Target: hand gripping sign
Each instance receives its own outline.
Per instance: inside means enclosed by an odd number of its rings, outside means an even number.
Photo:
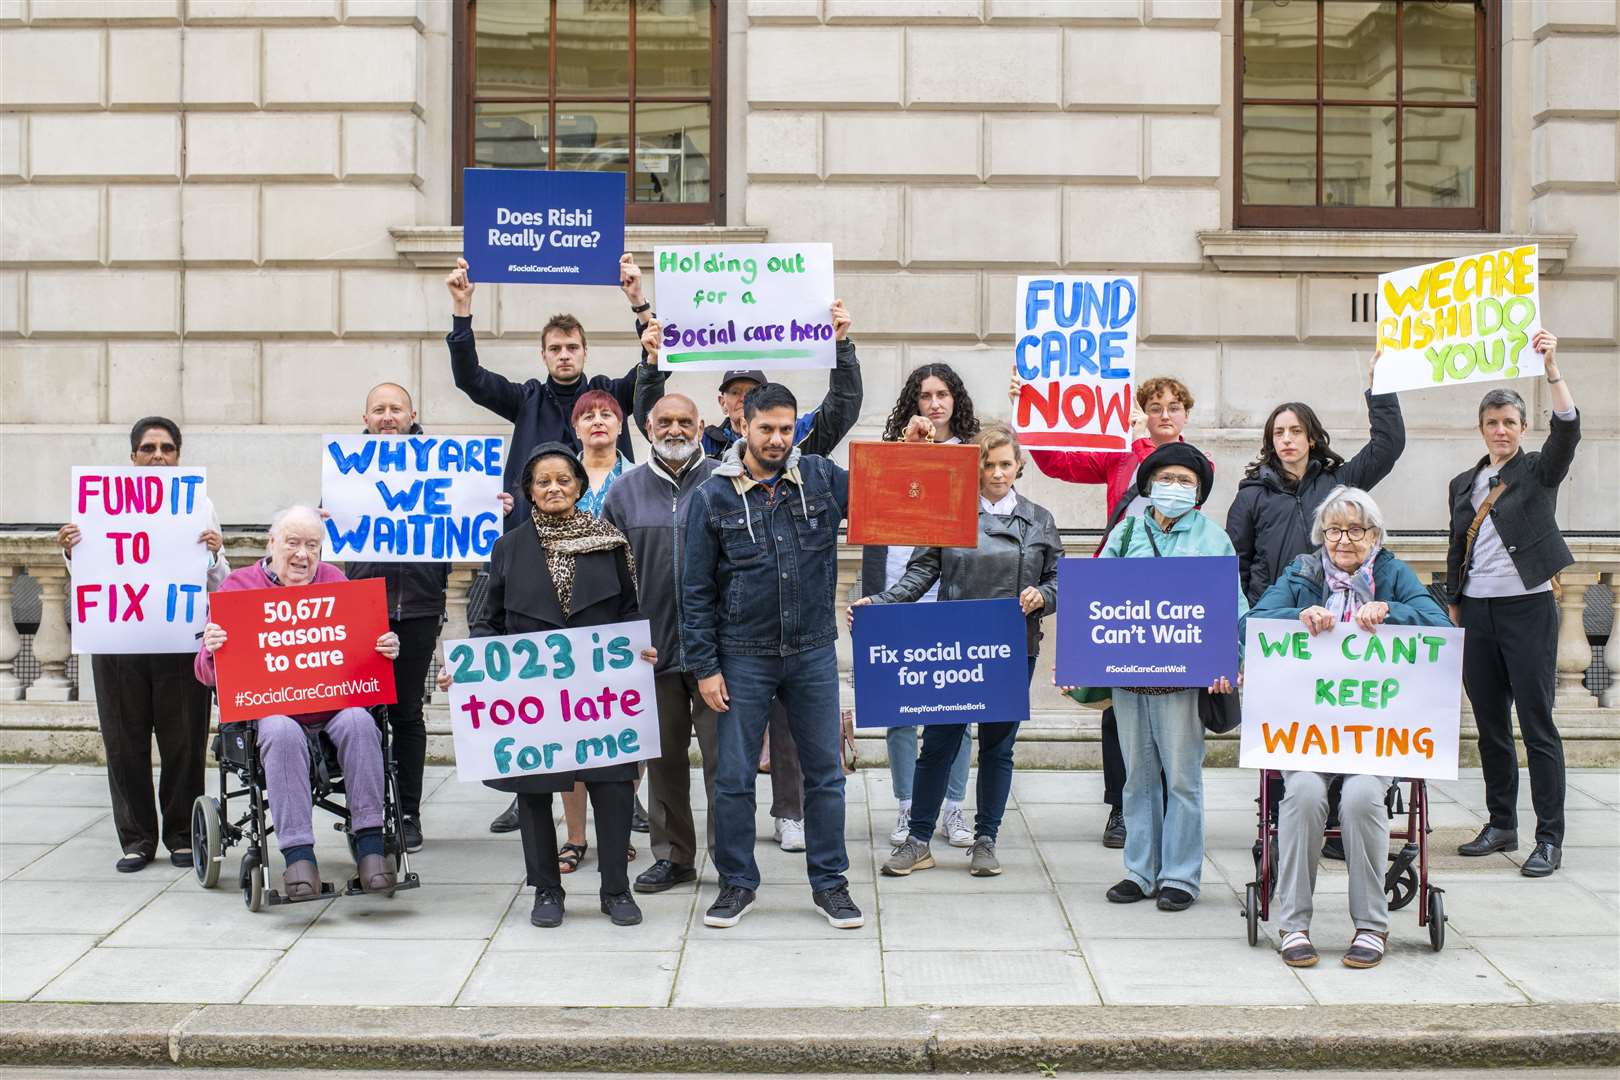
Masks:
[[[458,780],[477,781],[570,771],[656,758],[661,753],[653,665],[640,658],[642,651],[651,647],[650,624],[644,620],[572,629],[447,641],[443,645],[451,674],[450,713]]]

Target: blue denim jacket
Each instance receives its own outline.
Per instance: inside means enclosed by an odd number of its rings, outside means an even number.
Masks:
[[[741,460],[742,441],[730,447],[713,473],[693,494],[687,507],[681,633],[686,668],[699,679],[719,672],[719,654],[787,656],[832,644],[836,638],[835,604],[838,530],[848,506],[848,472],[824,457],[792,451],[772,494],[748,474]]]

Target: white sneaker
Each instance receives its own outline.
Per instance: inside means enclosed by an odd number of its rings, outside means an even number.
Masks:
[[[775,838],[783,851],[792,852],[800,852],[806,849],[805,833],[802,821],[785,818],[776,818],[775,823]]]
[[[974,831],[966,819],[962,806],[950,807],[945,813],[940,831],[951,846],[961,848],[972,847],[974,840]]]
[[[891,846],[897,846],[905,842],[910,833],[909,803],[901,803],[898,810],[896,823],[888,838]]]

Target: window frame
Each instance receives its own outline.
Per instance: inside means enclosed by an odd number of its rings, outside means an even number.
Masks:
[[[635,33],[637,0],[628,1],[630,36],[628,89],[622,96],[569,94],[559,95],[556,88],[556,0],[536,0],[551,5],[549,74],[546,98],[493,98],[488,101],[545,104],[549,114],[548,163],[556,167],[556,113],[561,105],[627,103],[628,112],[629,155],[626,175],[626,225],[715,225],[726,221],[726,117],[727,65],[726,32],[729,0],[709,0],[711,19],[711,61],[708,103],[710,112],[710,200],[702,203],[662,203],[636,202],[631,199],[635,176],[636,106],[641,103],[697,104],[704,99],[688,95],[637,96]],[[463,170],[474,161],[474,120],[476,97],[476,67],[475,0],[455,0],[452,17],[452,131],[451,224],[463,224]]]
[[[1316,55],[1316,94],[1314,99],[1244,99],[1244,20],[1241,2],[1234,9],[1233,122],[1233,228],[1245,229],[1497,231],[1500,217],[1501,15],[1500,0],[1450,0],[1454,3],[1467,3],[1476,13],[1476,38],[1475,157],[1477,205],[1471,208],[1401,207],[1405,148],[1402,143],[1405,110],[1412,108],[1468,108],[1455,102],[1405,101],[1402,96],[1404,77],[1404,21],[1398,10],[1408,0],[1397,0],[1395,60],[1396,94],[1390,101],[1324,98],[1324,43],[1325,3],[1315,0],[1317,14]],[[1309,104],[1316,108],[1316,166],[1317,206],[1246,205],[1243,200],[1243,111],[1246,106],[1299,106]],[[1394,107],[1395,116],[1395,207],[1322,206],[1325,106]]]

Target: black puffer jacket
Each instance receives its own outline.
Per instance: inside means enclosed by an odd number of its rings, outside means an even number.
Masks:
[[[1367,394],[1371,438],[1364,447],[1338,469],[1325,469],[1322,459],[1313,455],[1305,475],[1297,485],[1289,486],[1271,466],[1262,466],[1255,476],[1243,478],[1227,516],[1226,528],[1239,558],[1240,579],[1249,602],[1253,605],[1282,574],[1296,556],[1315,549],[1309,538],[1316,508],[1333,488],[1342,485],[1369,490],[1389,474],[1405,447],[1405,427],[1396,394],[1376,395]]]
[[[446,592],[450,567],[448,563],[420,562],[355,562],[341,564],[349,580],[379,578],[384,581],[387,594],[388,618],[392,621],[431,617],[443,617],[446,609]],[[419,435],[425,433],[419,424],[413,424],[406,434]]]

